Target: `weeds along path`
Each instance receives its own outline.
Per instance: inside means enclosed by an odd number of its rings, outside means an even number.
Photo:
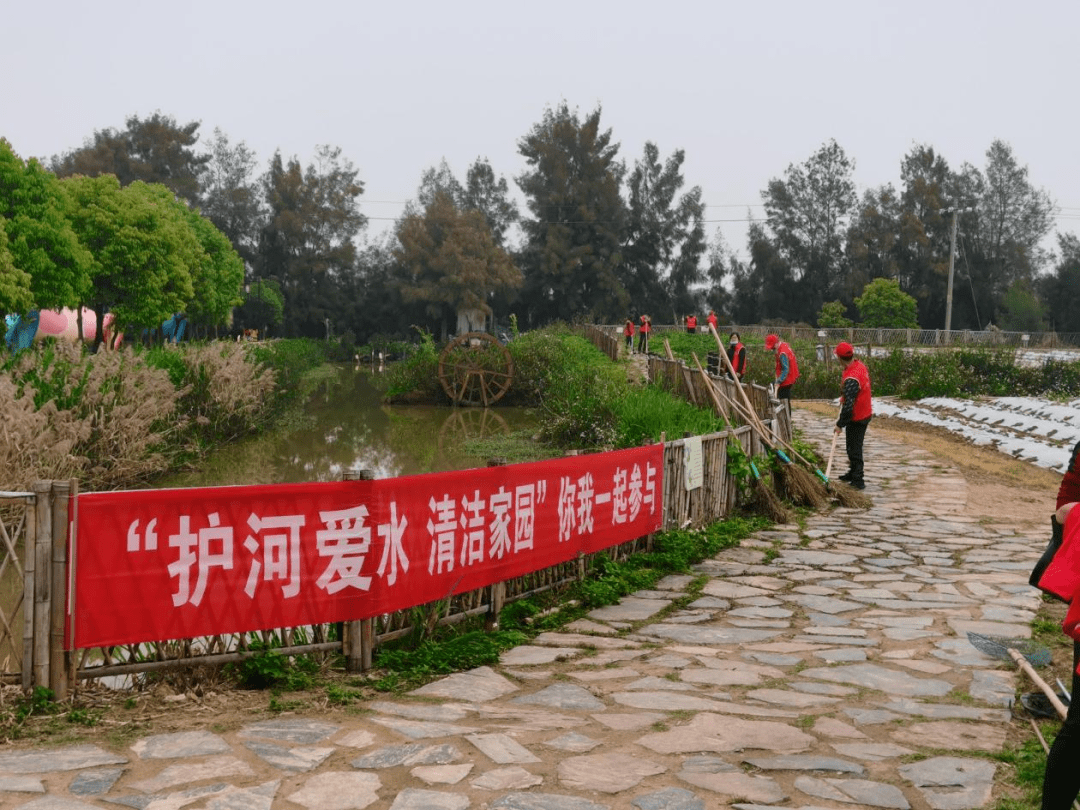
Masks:
[[[142,733],[122,739],[87,729],[83,745],[37,750],[9,744],[0,750],[0,788],[30,807],[195,806],[210,808],[481,808],[576,810],[742,806],[929,808],[977,808],[1013,791],[998,756],[1017,727],[1009,709],[1018,685],[1016,672],[977,652],[965,639],[968,630],[1001,636],[1026,636],[1040,601],[1025,579],[1043,541],[1042,525],[996,521],[970,511],[970,485],[955,466],[873,429],[867,436],[867,481],[874,508],[812,515],[800,525],[777,525],[679,575],[504,654],[498,665],[447,676],[406,694],[342,706],[294,694],[277,697],[279,713],[247,710],[228,695],[187,696],[170,704],[142,702],[131,712],[151,718]],[[831,418],[797,407],[795,424],[819,444],[829,437]]]

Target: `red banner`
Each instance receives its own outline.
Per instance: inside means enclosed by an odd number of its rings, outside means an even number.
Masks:
[[[523,464],[371,481],[91,493],[77,495],[73,636],[76,649],[361,619],[418,605],[506,580],[649,534],[661,527],[663,445]]]

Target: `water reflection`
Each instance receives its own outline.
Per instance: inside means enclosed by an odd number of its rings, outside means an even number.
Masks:
[[[468,454],[465,445],[469,439],[486,438],[534,427],[536,421],[526,409],[510,407],[486,409],[433,406],[389,406],[382,403],[377,371],[343,366],[313,396],[306,407],[303,422],[288,431],[229,446],[211,455],[197,471],[172,475],[156,484],[161,487],[177,487],[283,483],[340,480],[344,472],[351,469],[371,469],[380,478],[481,467],[488,459]]]

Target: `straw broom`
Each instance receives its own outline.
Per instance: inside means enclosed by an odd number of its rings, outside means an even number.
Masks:
[[[758,434],[764,444],[772,450],[782,463],[778,469],[783,487],[793,502],[819,510],[830,503],[828,492],[824,485],[805,469],[795,464],[792,460],[780,447],[781,442],[760,421],[740,383],[736,382],[736,386],[743,401],[743,406],[721,393],[724,398]],[[738,380],[730,361],[720,342],[719,337],[710,323],[710,329],[717,341],[719,352],[733,379]]]
[[[756,510],[764,514],[775,523],[785,524],[791,522],[793,518],[791,514],[776,494],[763,481],[754,462],[750,459],[749,463],[753,479],[751,503]],[[717,413],[730,430],[731,426],[712,381],[704,371],[696,354],[692,353],[693,358]]]
[[[870,508],[873,504],[872,500],[861,492],[841,482],[833,482],[814,465],[797,452],[792,446],[770,431],[773,441],[786,449],[794,456],[813,470],[813,474],[801,467],[792,466],[792,470],[799,470],[794,476],[799,479],[797,483],[799,490],[807,499],[823,506],[829,502],[830,496],[834,496],[841,506],[853,508]],[[737,386],[745,407],[740,407],[738,403],[726,397],[727,401],[733,405],[745,419],[751,420],[758,425],[760,434],[765,438],[767,428],[760,422],[740,382]],[[710,329],[717,343],[723,361],[734,379],[738,379],[716,331],[710,323]]]

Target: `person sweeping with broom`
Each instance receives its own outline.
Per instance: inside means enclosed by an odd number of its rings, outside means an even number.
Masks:
[[[855,358],[853,346],[845,341],[835,347],[835,353],[843,366],[841,400],[841,409],[834,431],[836,436],[845,430],[845,444],[850,470],[838,478],[859,490],[865,489],[863,448],[866,431],[872,417],[871,386],[867,368],[861,361]]]

